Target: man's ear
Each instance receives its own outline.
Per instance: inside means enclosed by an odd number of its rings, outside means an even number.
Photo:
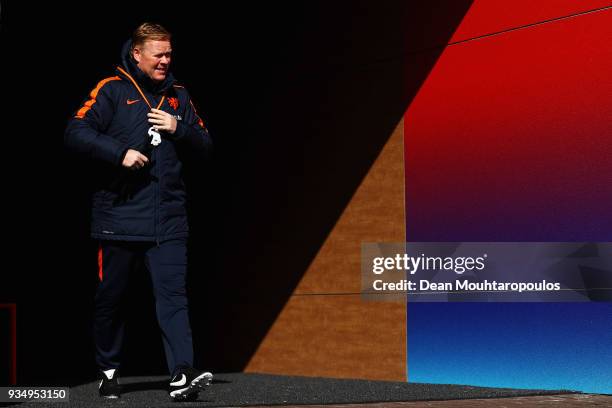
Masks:
[[[135,61],[139,63],[141,59],[141,52],[139,48],[134,48],[132,52],[132,55]]]

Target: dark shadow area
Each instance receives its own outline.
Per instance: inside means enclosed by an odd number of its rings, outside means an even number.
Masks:
[[[126,384],[121,385],[121,393],[127,393],[140,391],[153,390],[167,390],[168,386],[168,381],[164,379],[154,381],[134,382]]]
[[[20,261],[3,275],[0,301],[18,303],[19,383],[44,385],[89,382],[94,376],[91,316],[97,275],[96,245],[88,239],[89,202],[88,163],[63,150],[62,137],[66,121],[98,81],[112,74],[123,42],[140,21],[157,20],[174,32],[174,75],[186,85],[216,141],[215,156],[208,164],[192,163],[187,167],[191,223],[189,291],[197,366],[214,371],[240,371],[245,367],[404,113],[446,43],[468,9],[472,1],[389,1],[379,2],[365,1],[309,1],[278,4],[191,3],[181,6],[105,2],[95,6],[80,4],[78,8],[2,4],[2,50],[13,62],[2,66],[3,78],[10,91],[3,91],[3,106],[16,126],[7,148],[14,153],[7,187],[11,194],[10,234],[16,245],[9,251]],[[150,288],[145,272],[133,281],[123,372],[127,375],[167,373]]]
[[[3,370],[0,370],[0,384],[10,384],[10,368],[12,363],[11,358],[11,340],[10,329],[11,325],[10,312],[8,308],[4,308],[0,303],[0,332],[3,335],[0,335],[0,366]]]

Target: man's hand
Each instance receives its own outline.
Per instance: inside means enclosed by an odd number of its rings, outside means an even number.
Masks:
[[[146,156],[141,153],[137,151],[132,149],[128,149],[123,160],[122,165],[127,168],[131,170],[136,170],[142,168],[146,164],[147,164],[149,160]]]
[[[173,116],[166,112],[158,109],[153,109],[147,114],[149,118],[149,123],[153,124],[156,130],[160,130],[165,131],[173,135],[176,130],[177,124],[176,120]]]

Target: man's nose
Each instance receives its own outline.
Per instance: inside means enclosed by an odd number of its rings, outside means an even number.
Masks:
[[[166,65],[170,63],[170,58],[165,56],[163,56],[160,61],[161,63]]]

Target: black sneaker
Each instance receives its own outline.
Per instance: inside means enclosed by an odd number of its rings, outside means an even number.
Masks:
[[[170,382],[169,395],[172,400],[177,401],[192,401],[197,399],[198,393],[210,384],[213,376],[210,372],[202,372],[193,368],[184,368],[172,377]]]
[[[99,373],[99,380],[100,378],[99,387],[99,393],[100,397],[111,399],[115,399],[120,397],[120,387],[117,379],[118,375],[116,370],[113,372],[105,372],[101,370]]]

